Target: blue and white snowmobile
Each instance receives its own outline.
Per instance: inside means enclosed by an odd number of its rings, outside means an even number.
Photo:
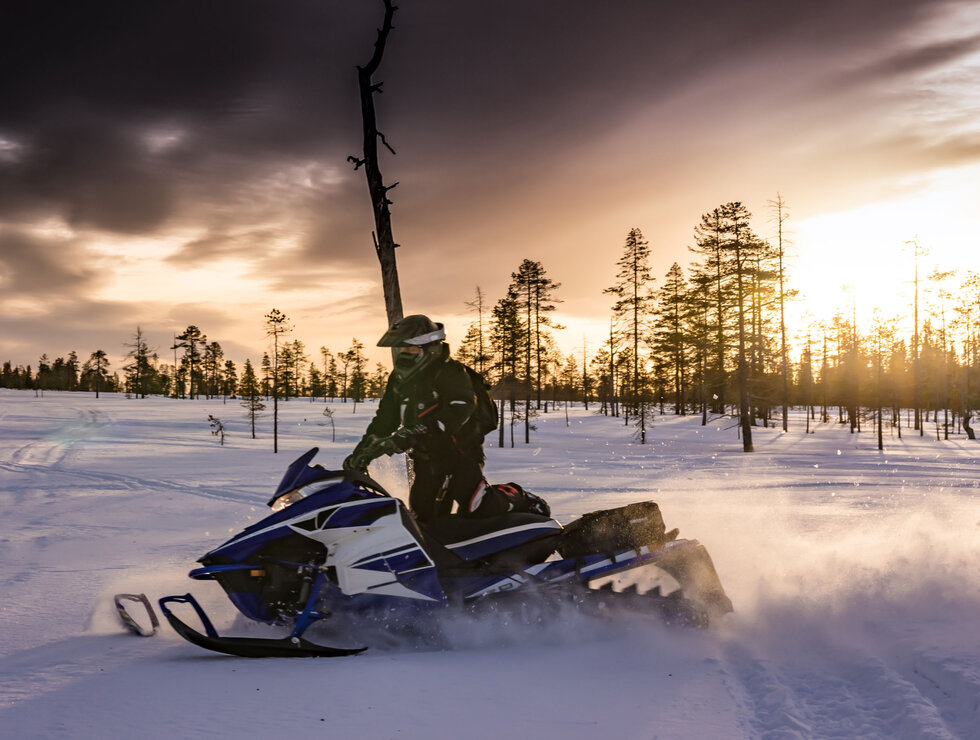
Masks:
[[[365,647],[326,647],[303,637],[311,626],[337,620],[371,620],[383,624],[418,624],[449,610],[462,609],[472,612],[523,601],[568,603],[600,612],[618,603],[631,610],[651,611],[668,623],[705,628],[709,618],[732,610],[707,551],[697,541],[677,539],[677,530],[666,532],[656,503],[647,502],[587,515],[565,527],[552,518],[529,513],[509,513],[482,519],[449,516],[420,525],[402,502],[365,475],[309,465],[318,451],[315,447],[291,464],[269,503],[272,513],[203,556],[189,575],[194,580],[217,580],[240,613],[252,621],[288,626],[290,633],[283,638],[221,637],[192,594],[166,596],[158,601],[163,614],[178,634],[202,648],[239,656],[339,656],[361,652]],[[670,575],[681,588],[665,596],[657,589],[642,593],[635,587],[614,591],[611,575],[651,565]],[[187,625],[171,608],[176,604],[189,604],[202,622],[203,633]],[[117,597],[119,613],[134,632],[149,633],[137,627]],[[137,601],[137,595],[119,595]]]

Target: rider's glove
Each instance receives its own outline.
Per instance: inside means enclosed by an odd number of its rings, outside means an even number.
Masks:
[[[419,437],[426,433],[425,425],[419,424],[411,427],[402,427],[390,435],[386,436],[369,435],[355,448],[354,452],[345,459],[343,463],[344,470],[353,471],[366,471],[371,461],[382,456],[402,453],[414,447]]]
[[[402,427],[388,437],[379,441],[385,444],[386,450],[383,454],[394,454],[404,452],[414,447],[422,436],[426,434],[428,430],[424,424],[420,423],[410,427]],[[387,449],[393,450],[389,453]]]
[[[367,435],[357,446],[353,452],[343,461],[342,466],[345,471],[351,471],[366,472],[371,461],[383,453],[374,453],[377,442],[382,438],[376,435]]]

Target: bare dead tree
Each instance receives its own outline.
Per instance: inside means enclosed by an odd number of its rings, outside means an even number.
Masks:
[[[776,199],[768,201],[772,212],[772,220],[777,224],[778,286],[779,293],[778,297],[780,317],[781,347],[781,374],[782,428],[784,432],[788,432],[788,421],[789,373],[788,368],[785,311],[785,265],[784,224],[789,215],[786,202],[778,192]]]
[[[399,184],[385,186],[379,164],[378,140],[394,155],[394,150],[377,127],[374,99],[374,95],[382,92],[382,82],[375,83],[372,79],[380,66],[389,34],[393,27],[392,19],[397,7],[392,4],[392,0],[383,0],[385,11],[382,27],[378,29],[372,57],[366,66],[357,66],[363,127],[363,158],[349,156],[347,160],[354,164],[355,170],[364,167],[372,204],[376,231],[372,235],[376,252],[381,266],[383,288],[387,317],[389,325],[403,317],[403,311],[396,262],[395,250],[399,245],[394,241],[389,207],[392,203],[387,193]]]

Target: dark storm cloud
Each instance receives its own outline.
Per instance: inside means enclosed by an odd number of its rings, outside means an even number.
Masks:
[[[402,184],[390,192],[407,308],[453,310],[492,274],[505,283],[521,251],[545,260],[577,250],[586,271],[604,248],[580,239],[583,223],[632,209],[621,228],[703,198],[702,209],[739,198],[748,173],[769,183],[777,175],[762,170],[752,135],[804,100],[814,114],[766,143],[793,152],[814,128],[847,139],[851,131],[837,126],[834,87],[847,88],[850,106],[863,109],[861,90],[948,62],[976,48],[974,40],[913,42],[912,29],[953,3],[930,0],[828,0],[814,4],[779,0],[661,2],[572,0],[402,0],[382,69],[384,94],[376,97],[380,126],[399,155],[382,154],[385,180]],[[378,276],[371,240],[373,226],[363,171],[353,172],[345,158],[361,150],[355,65],[367,61],[382,14],[381,0],[97,0],[50,2],[7,3],[0,60],[0,222],[20,224],[55,215],[80,231],[154,235],[179,232],[185,242],[167,256],[170,266],[199,268],[217,260],[237,258],[278,291],[366,282]],[[74,247],[20,240],[0,241],[5,289],[78,294],[93,285],[94,269]],[[852,158],[870,166],[844,180],[865,183],[878,155],[900,164],[975,153],[975,142],[948,139],[942,152],[929,138],[882,136]],[[803,154],[780,157],[807,165],[805,181],[818,182],[832,155],[802,147]],[[195,307],[160,324],[198,323],[217,336],[225,318],[208,328]],[[359,295],[349,306],[325,305],[314,313],[356,313],[378,296]],[[609,141],[636,119],[649,124],[635,139]]]
[[[123,232],[150,231],[183,212],[188,198],[202,194],[215,201],[233,198],[238,185],[273,160],[301,156],[330,157],[342,163],[343,129],[356,133],[356,91],[353,80],[353,58],[345,53],[352,25],[357,25],[357,11],[349,7],[341,23],[336,4],[234,1],[222,3],[169,2],[24,3],[4,10],[5,42],[0,49],[0,138],[17,146],[0,161],[0,217],[16,218],[31,214],[60,215],[73,225]],[[156,153],[147,137],[161,129],[174,132],[176,144]]]
[[[190,201],[232,199],[242,184],[272,162],[308,157],[339,164],[360,145],[354,65],[366,61],[382,11],[381,2],[235,0],[223,2],[102,0],[97,2],[25,2],[5,10],[6,39],[0,54],[0,137],[23,143],[16,163],[0,160],[0,209],[7,215],[53,211],[73,224],[123,232],[147,231],[185,215]],[[937,4],[910,0],[833,0],[816,5],[760,0],[753,2],[625,3],[505,1],[491,4],[431,1],[402,3],[380,77],[387,83],[378,103],[381,124],[403,155],[385,162],[389,182],[418,171],[420,188],[428,177],[451,182],[474,178],[467,166],[495,167],[488,189],[546,175],[548,164],[630,110],[685,88],[709,72],[778,46],[800,50],[819,46],[826,55],[860,41],[868,48]],[[311,244],[308,251],[328,258],[354,252],[355,235],[345,197],[307,204],[313,232],[335,232],[339,238]],[[184,133],[178,145],[163,153],[149,152],[142,134],[162,125]],[[459,191],[433,208],[459,207]]]
[[[6,298],[24,296],[41,299],[76,293],[96,283],[99,278],[97,270],[93,268],[83,248],[70,241],[37,238],[3,228],[0,232],[0,296]]]
[[[149,231],[161,225],[172,211],[174,196],[161,162],[153,161],[131,136],[112,129],[113,123],[86,116],[68,124],[40,122],[17,153],[6,162],[0,162],[0,215],[57,214],[73,227],[92,227],[116,232],[137,233]]]

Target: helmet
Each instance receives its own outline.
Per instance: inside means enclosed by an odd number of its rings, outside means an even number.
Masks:
[[[400,348],[395,354],[394,363],[394,374],[400,381],[404,381],[437,362],[443,355],[445,333],[443,324],[434,322],[424,315],[409,315],[395,322],[377,343],[378,346]]]
[[[396,321],[391,326],[378,342],[377,347],[423,346],[434,342],[442,342],[445,338],[444,324],[436,323],[424,315],[416,315],[410,315]]]

